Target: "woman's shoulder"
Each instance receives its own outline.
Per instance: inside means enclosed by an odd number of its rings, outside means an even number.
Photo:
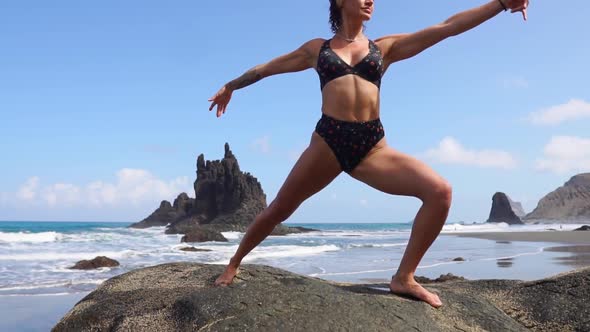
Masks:
[[[318,38],[314,38],[304,43],[301,47],[311,54],[315,54],[319,52],[324,43],[328,41],[330,39]]]
[[[305,45],[308,45],[312,47],[318,47],[322,45],[330,39],[320,38],[315,38],[306,42]]]

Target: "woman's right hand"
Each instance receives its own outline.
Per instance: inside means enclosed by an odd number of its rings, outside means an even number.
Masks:
[[[507,0],[506,5],[510,10],[511,8],[511,13],[520,12],[522,12],[523,17],[526,22],[527,18],[527,9],[529,5],[529,0]]]
[[[211,111],[217,104],[217,112],[216,116],[219,117],[225,113],[227,105],[230,101],[233,90],[224,85],[215,95],[208,100],[212,102],[209,111]]]

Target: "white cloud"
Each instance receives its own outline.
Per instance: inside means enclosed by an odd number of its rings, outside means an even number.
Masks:
[[[262,137],[255,140],[251,143],[251,147],[255,150],[260,152],[264,154],[266,154],[270,153],[270,138],[267,134],[267,136]]]
[[[57,183],[45,186],[39,186],[40,180],[37,176],[27,180],[15,195],[18,202],[30,205],[42,205],[59,208],[76,206],[97,208],[106,207],[137,205],[144,203],[151,204],[164,200],[173,200],[181,192],[192,193],[192,184],[187,177],[179,177],[173,180],[165,181],[157,178],[148,171],[139,169],[130,169],[126,168],[116,172],[116,183],[108,183],[101,181],[94,181],[86,185],[78,185],[66,183]]]
[[[542,125],[555,125],[570,120],[574,120],[582,118],[590,118],[590,104],[580,99],[572,99],[567,103],[551,107],[534,112],[529,115],[529,119],[533,124]]]
[[[539,170],[550,171],[559,174],[574,172],[583,172],[590,171],[590,139],[570,136],[553,136],[544,149],[544,157],[536,161],[536,168]]]
[[[85,198],[80,188],[76,186],[71,184],[61,183],[57,183],[47,187],[42,190],[41,196],[50,207],[54,207],[58,204],[68,207],[75,205],[82,202]]]
[[[18,190],[16,195],[18,199],[26,201],[31,201],[35,199],[36,198],[37,190],[39,183],[39,177],[35,176],[30,178],[29,178]]]
[[[499,150],[488,150],[484,149],[479,151],[466,149],[455,139],[451,137],[446,137],[441,140],[438,147],[428,150],[423,154],[429,159],[437,162],[449,164],[459,164],[494,168],[511,169],[516,167],[517,163],[510,153]]]
[[[526,88],[529,86],[529,82],[523,77],[515,76],[503,79],[503,86],[508,89],[513,88]]]

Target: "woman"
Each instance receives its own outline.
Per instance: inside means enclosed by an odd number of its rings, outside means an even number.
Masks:
[[[390,292],[412,296],[438,308],[442,304],[438,296],[424,288],[414,280],[414,273],[421,259],[439,233],[447,217],[451,202],[451,187],[444,179],[423,163],[388,146],[379,116],[379,89],[382,75],[392,63],[412,57],[448,37],[457,35],[475,27],[503,11],[522,12],[525,21],[528,0],[493,0],[484,5],[456,14],[442,23],[414,33],[390,35],[372,41],[365,36],[363,22],[371,19],[374,8],[374,0],[330,0],[330,21],[334,35],[330,40],[318,39],[310,40],[294,51],[254,67],[238,78],[224,85],[211,99],[210,112],[217,104],[217,118],[225,113],[233,91],[248,86],[268,76],[313,68],[319,73],[322,95],[322,115],[317,123],[309,145],[296,163],[272,203],[258,215],[247,230],[235,254],[224,271],[214,283],[218,286],[230,285],[243,258],[271,233],[274,227],[288,218],[302,202],[321,190],[343,172],[385,193],[418,197],[423,203],[415,218],[408,244],[398,269],[390,283]]]

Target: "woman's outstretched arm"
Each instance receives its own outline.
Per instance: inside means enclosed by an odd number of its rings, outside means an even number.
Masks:
[[[384,57],[387,65],[391,63],[412,57],[418,54],[424,50],[449,37],[460,34],[473,28],[490,19],[506,9],[511,9],[511,12],[522,12],[526,21],[526,10],[528,6],[529,0],[493,0],[484,5],[461,12],[452,16],[443,22],[429,27],[414,33],[408,33],[385,36],[376,40],[377,44],[384,50]]]
[[[314,39],[304,44],[297,49],[287,54],[278,57],[264,64],[258,65],[250,69],[239,77],[225,84],[214,96],[208,100],[212,102],[209,111],[211,111],[217,104],[217,118],[225,113],[227,105],[231,98],[233,91],[246,87],[255,83],[266,77],[283,73],[296,72],[314,67],[313,60],[315,58],[313,50],[317,49],[317,45],[322,39]]]

